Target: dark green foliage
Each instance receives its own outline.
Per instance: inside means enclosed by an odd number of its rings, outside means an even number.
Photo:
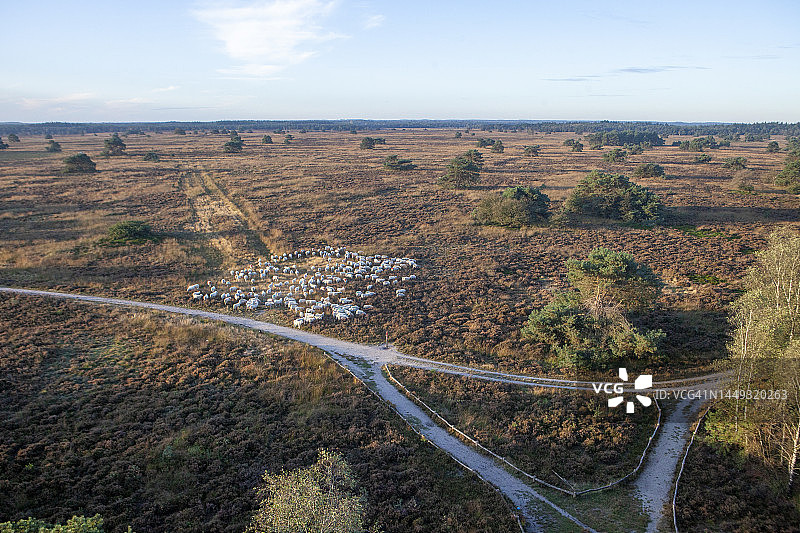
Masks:
[[[244,143],[240,136],[236,132],[232,132],[230,136],[230,140],[223,145],[223,151],[226,153],[238,153],[242,152]]]
[[[502,142],[503,141],[498,140],[492,145],[491,150],[494,153],[503,153],[504,151],[504,146]]]
[[[180,128],[175,128],[173,132],[174,134],[179,135],[186,135],[186,131],[184,129]]]
[[[361,141],[360,145],[360,149],[374,149],[376,142],[375,144],[375,139],[371,137],[364,137]]]
[[[788,186],[788,192],[795,194],[800,193],[800,138],[792,137],[787,140],[787,148],[788,152],[784,169],[778,174],[775,180],[775,184]]]
[[[662,205],[658,197],[650,191],[630,181],[626,176],[606,173],[595,170],[586,176],[571,193],[563,204],[563,211],[568,214],[576,214],[632,222],[653,221],[658,219],[661,213]]]
[[[585,304],[595,313],[604,313],[609,309],[614,309],[620,306],[626,310],[639,310],[651,307],[661,291],[662,283],[648,266],[637,263],[632,255],[625,252],[617,252],[602,247],[593,249],[585,260],[569,259],[566,264],[570,283],[579,290]]]
[[[780,148],[778,142],[776,141],[771,141],[767,144],[766,151],[769,153],[775,153],[779,152]]]
[[[723,165],[725,169],[741,170],[746,168],[747,158],[739,156],[737,157],[726,158]]]
[[[609,162],[622,162],[626,160],[628,153],[624,150],[620,148],[615,148],[608,152],[603,155],[603,160]]]
[[[699,154],[701,155],[697,155],[694,159],[694,162],[699,163],[706,163],[711,161],[712,160],[712,156],[708,154]]]
[[[633,155],[641,155],[644,151],[644,146],[641,144],[626,144],[624,147],[628,154]]]
[[[104,149],[102,152],[103,155],[110,156],[116,156],[123,155],[126,148],[126,144],[122,140],[116,132],[112,136],[104,141]]]
[[[459,189],[468,188],[478,183],[480,179],[480,166],[469,157],[469,153],[455,158],[449,161],[446,173],[439,179],[439,183],[448,188],[454,188]]]
[[[539,145],[524,145],[523,148],[523,155],[531,157],[537,156],[540,154],[541,146]]]
[[[19,143],[20,141],[19,137],[16,134],[12,133],[7,136],[9,142],[12,142]]]
[[[417,167],[412,162],[410,159],[401,159],[396,155],[392,155],[387,157],[384,161],[384,167],[391,170],[411,170]]]
[[[483,156],[481,152],[475,149],[471,149],[464,153],[463,157],[469,161],[473,163],[480,169],[482,169],[484,163]]]
[[[160,157],[157,153],[153,151],[149,151],[143,156],[143,160],[145,161],[156,162],[160,161]]]
[[[454,133],[454,138],[461,138],[462,136],[462,132],[458,131]]]
[[[489,147],[494,145],[496,141],[494,139],[488,138],[480,138],[477,140],[477,144],[478,148]]]
[[[53,139],[53,138],[52,134],[48,133],[46,135],[45,133],[44,139],[47,140]]]
[[[82,516],[73,516],[64,525],[56,524],[50,524],[42,520],[31,518],[10,522],[0,523],[0,533],[104,533],[102,516],[98,514],[89,518]]]
[[[651,132],[631,131],[619,131],[613,130],[611,131],[594,133],[586,135],[586,140],[592,147],[613,146],[621,146],[648,143],[649,146],[664,146],[664,140],[659,134]]]
[[[744,142],[762,142],[770,138],[768,134],[749,133],[744,136]]]
[[[638,166],[634,172],[634,177],[639,178],[644,178],[661,177],[665,175],[664,169],[661,165],[654,163],[645,163]]]
[[[485,225],[494,225],[508,227],[519,227],[533,224],[546,218],[550,200],[538,187],[509,187],[499,196],[492,195],[484,198],[473,212],[473,217],[478,224]]]
[[[265,144],[273,144],[273,141],[271,136],[269,135],[264,135],[262,138],[262,143]]]
[[[386,145],[386,140],[385,138],[375,137],[374,140],[375,144],[378,145]]]
[[[74,155],[66,157],[64,160],[65,165],[64,168],[64,173],[90,173],[96,171],[96,165],[86,153],[79,153]]]
[[[53,140],[50,140],[45,148],[46,151],[49,152],[55,153],[56,152],[61,152],[62,150],[61,144]]]
[[[592,315],[584,305],[579,293],[559,293],[554,300],[544,307],[531,313],[526,324],[522,329],[522,337],[547,344],[555,358],[555,362],[564,368],[581,369],[596,369],[613,367],[626,360],[643,358],[656,352],[658,343],[664,334],[659,330],[642,332],[633,327],[622,317],[613,318],[605,315]]]
[[[155,242],[159,240],[159,236],[153,233],[151,226],[143,221],[130,220],[117,223],[111,226],[107,232],[107,236],[102,242],[107,245],[114,246],[143,244],[148,241]]]
[[[0,149],[6,149],[10,146],[7,143],[3,142],[2,137],[0,137]]]
[[[572,151],[575,152],[582,152],[584,147],[584,146],[581,142],[577,141],[575,141],[571,146]]]
[[[719,147],[713,136],[703,137],[695,138],[689,141],[684,141],[679,144],[680,149],[684,151],[702,152],[704,148],[715,149]]]

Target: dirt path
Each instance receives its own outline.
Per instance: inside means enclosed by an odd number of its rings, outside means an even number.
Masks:
[[[251,318],[182,307],[112,298],[35,290],[0,287],[0,292],[83,301],[92,303],[144,308],[220,321],[265,332],[318,347],[329,354],[397,410],[399,414],[423,436],[496,487],[514,503],[525,518],[531,531],[542,531],[541,510],[544,504],[587,531],[594,531],[569,513],[505,470],[492,459],[479,453],[440,427],[421,409],[390,383],[383,375],[381,369],[386,364],[408,366],[480,379],[546,388],[569,389],[591,389],[591,382],[587,382],[495,372],[404,355],[393,348],[386,349],[341,340],[310,332],[260,321]],[[667,420],[651,451],[650,458],[635,483],[650,517],[648,532],[655,532],[662,517],[664,505],[668,499],[677,463],[685,442],[690,420],[702,402],[686,401],[681,403]],[[663,390],[704,388],[708,382],[716,382],[721,375],[713,375],[662,382]]]
[[[647,462],[635,482],[636,491],[644,503],[644,508],[649,517],[649,521],[646,533],[655,533],[662,530],[672,530],[666,528],[664,508],[670,497],[676,474],[676,468],[682,457],[690,431],[691,424],[704,404],[703,401],[686,399],[680,401],[664,423],[653,447]]]

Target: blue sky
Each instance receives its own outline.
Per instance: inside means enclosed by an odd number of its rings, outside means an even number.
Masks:
[[[800,1],[610,2],[583,1],[455,2],[290,0],[77,2],[43,0],[35,2],[6,1],[0,10],[0,32],[4,42],[0,62],[0,121],[160,121],[165,120],[395,118],[579,119],[694,121],[800,121]]]

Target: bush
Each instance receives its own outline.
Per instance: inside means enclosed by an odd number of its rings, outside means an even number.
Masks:
[[[45,141],[46,140],[50,140],[54,138],[53,137],[52,134],[48,133],[44,136]]]
[[[273,141],[271,136],[269,135],[264,135],[262,138],[262,143],[265,144],[273,144]]]
[[[606,152],[603,156],[604,161],[609,162],[622,162],[626,160],[628,153],[624,150],[619,148],[615,148],[608,152]]]
[[[494,153],[503,153],[504,151],[504,146],[502,142],[503,141],[498,140],[492,145],[491,150]]]
[[[64,173],[90,173],[96,171],[96,165],[86,153],[79,153],[74,155],[66,157],[64,160],[65,165],[64,168]]]
[[[89,518],[82,516],[73,516],[64,525],[54,524],[50,524],[42,520],[31,518],[21,520],[14,522],[10,522],[0,523],[0,533],[104,533],[102,516],[97,514]]]
[[[772,141],[767,144],[766,151],[769,153],[775,153],[779,152],[780,148],[778,142],[776,141]]]
[[[478,224],[485,225],[492,225],[508,227],[519,227],[533,224],[546,218],[549,206],[550,199],[536,187],[509,187],[500,196],[491,196],[484,198],[473,212],[473,217]]]
[[[150,225],[143,221],[130,220],[117,223],[111,226],[107,232],[107,237],[102,241],[106,244],[115,245],[143,244],[148,241],[159,241],[158,236],[154,234]]]
[[[12,142],[19,143],[20,141],[19,137],[16,134],[12,133],[7,136],[9,142]]]
[[[495,144],[495,140],[490,138],[479,138],[477,141],[477,146],[478,148],[489,147],[493,146]]]
[[[6,149],[10,146],[7,143],[3,142],[2,137],[0,137],[0,149]]]
[[[375,144],[375,140],[371,137],[366,137],[361,140],[360,147],[360,149],[374,149],[376,142]]]
[[[175,128],[173,132],[174,134],[179,135],[186,135],[186,131],[184,129],[180,128]]]
[[[747,159],[744,157],[738,156],[740,157],[733,157],[724,159],[724,168],[729,169],[737,170],[741,170],[746,168]]]
[[[653,221],[658,219],[662,209],[662,205],[656,194],[632,182],[625,176],[604,173],[596,170],[587,175],[570,194],[563,204],[563,212],[569,214],[576,214],[632,222]]]
[[[644,178],[661,177],[665,175],[664,169],[661,165],[653,163],[646,163],[638,166],[634,172],[634,177],[639,178]]]
[[[384,161],[384,168],[392,170],[411,170],[417,167],[412,163],[412,161],[408,159],[401,159],[396,155],[392,155],[387,157]]]
[[[694,160],[695,163],[706,163],[711,161],[712,160],[712,156],[708,154],[700,154],[695,157]]]
[[[53,140],[50,140],[48,144],[45,148],[46,151],[52,153],[61,152],[62,150],[61,144]]]
[[[240,136],[236,132],[232,132],[230,138],[230,140],[223,145],[223,151],[226,153],[238,153],[242,152],[244,143]]]
[[[454,138],[458,138],[457,139],[462,137],[462,132],[458,131],[454,133]]]
[[[126,144],[122,140],[116,132],[109,139],[104,140],[104,150],[102,151],[102,155],[109,156],[115,156],[124,155],[124,151],[126,148]]]
[[[449,161],[445,175],[439,179],[440,184],[446,187],[460,189],[467,188],[479,182],[480,178],[480,166],[470,157],[468,153],[453,159]]]
[[[551,353],[555,356],[555,362],[563,367],[575,369],[599,369],[613,367],[628,359],[641,359],[656,352],[659,340],[665,335],[659,330],[642,332],[633,327],[622,316],[612,317],[601,315],[594,316],[584,305],[578,293],[559,293],[554,300],[542,308],[531,313],[521,332],[524,338],[547,344]]]
[[[152,162],[156,162],[160,161],[160,158],[157,153],[153,151],[149,151],[143,156],[143,160],[146,161]]]
[[[473,163],[480,169],[482,169],[484,162],[483,157],[481,152],[475,149],[470,149],[462,156]]]
[[[524,145],[523,148],[523,155],[531,157],[538,156],[540,153],[541,148],[540,145]]]

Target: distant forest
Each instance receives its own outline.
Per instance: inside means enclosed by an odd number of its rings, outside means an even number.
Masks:
[[[60,122],[32,123],[0,122],[0,135],[48,135],[86,134],[116,132],[131,134],[160,133],[179,131],[212,131],[235,130],[240,132],[255,131],[340,131],[362,132],[374,130],[423,128],[432,129],[454,129],[482,131],[524,131],[550,133],[559,132],[574,132],[578,134],[622,131],[656,135],[687,135],[700,136],[715,135],[730,136],[751,134],[764,137],[772,135],[800,136],[800,123],[765,122],[761,123],[680,123],[613,121],[505,121],[483,120],[292,120],[286,121],[264,120],[224,120],[211,122],[136,122],[102,123],[74,123]]]

